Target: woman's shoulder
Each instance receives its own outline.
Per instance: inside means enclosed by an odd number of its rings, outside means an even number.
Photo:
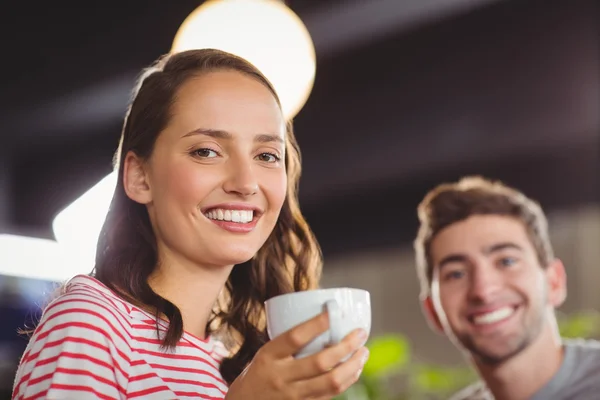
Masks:
[[[92,277],[82,275],[78,275],[66,283],[57,297],[46,307],[34,335],[51,329],[86,328],[102,329],[110,335],[116,334],[122,337],[122,331],[127,330],[130,325],[129,316],[132,306],[118,297],[106,286]]]
[[[21,359],[15,380],[14,398],[43,396],[52,397],[50,393],[61,398],[82,398],[91,391],[106,394],[106,398],[116,398],[123,389],[128,378],[132,352],[130,330],[131,325],[124,310],[125,306],[119,302],[118,297],[110,292],[107,287],[90,277],[79,276],[64,284],[61,293],[46,307]]]

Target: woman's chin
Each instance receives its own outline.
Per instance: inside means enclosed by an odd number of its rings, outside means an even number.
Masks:
[[[234,265],[242,264],[250,260],[254,257],[258,250],[252,249],[234,248],[236,249],[228,248],[221,248],[220,254],[213,254],[211,258],[214,260],[208,264],[213,265],[226,267]]]

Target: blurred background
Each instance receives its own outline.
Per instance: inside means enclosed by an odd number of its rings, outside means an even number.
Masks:
[[[454,180],[471,173],[503,180],[539,200],[549,215],[553,245],[569,271],[569,298],[561,311],[568,314],[600,308],[600,31],[600,0],[290,0],[285,3],[303,20],[314,42],[317,63],[314,87],[306,104],[295,119],[295,130],[303,152],[304,169],[300,192],[301,206],[323,249],[325,258],[323,286],[351,286],[369,289],[373,300],[373,337],[390,334],[401,335],[410,342],[411,360],[458,368],[466,364],[446,339],[431,332],[420,312],[411,243],[417,231],[416,206],[427,191],[440,182]],[[58,213],[109,173],[127,102],[137,74],[158,56],[169,51],[180,24],[202,1],[110,0],[99,2],[4,2],[0,27],[3,52],[0,97],[0,233],[54,240],[52,221]],[[16,330],[35,318],[55,285],[49,280],[12,275],[0,275],[0,398],[9,398],[17,362],[27,341]],[[0,253],[0,269],[13,262],[5,246]]]

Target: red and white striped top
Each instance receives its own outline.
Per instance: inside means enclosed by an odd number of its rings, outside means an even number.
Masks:
[[[156,320],[153,316],[118,297],[99,281],[87,276],[77,276],[68,282],[65,293],[53,301],[44,312],[40,323],[32,336],[18,368],[13,391],[13,399],[161,399],[224,399],[228,388],[219,371],[220,361],[228,354],[222,343],[212,338],[202,340],[185,332],[174,351],[164,351],[160,349],[161,341],[157,338]],[[159,319],[159,329],[164,332],[169,323]]]

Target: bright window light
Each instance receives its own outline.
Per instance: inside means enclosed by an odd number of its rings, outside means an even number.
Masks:
[[[91,272],[94,264],[86,264],[69,253],[69,249],[64,248],[58,243],[52,240],[5,234],[0,234],[0,274],[21,277],[60,282],[67,280],[78,274],[87,274]]]
[[[97,243],[100,231],[104,222],[115,190],[117,179],[117,172],[113,172],[99,182],[57,215],[53,221],[53,229],[57,242],[67,250],[71,259],[77,259],[85,265],[94,265]]]
[[[87,274],[91,272],[95,264],[96,248],[99,234],[105,219],[116,185],[117,173],[113,172],[100,181],[56,216],[53,222],[53,230],[57,241],[14,235],[0,234],[0,274],[60,282],[65,281],[78,274]]]

